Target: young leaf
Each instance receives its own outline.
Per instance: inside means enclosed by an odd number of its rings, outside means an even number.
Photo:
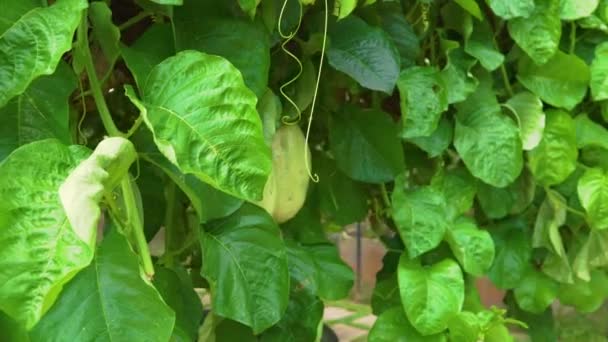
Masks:
[[[573,55],[567,55],[559,50],[553,57],[541,66],[537,65],[531,60],[527,58],[521,58],[519,65],[519,71],[516,78],[529,90],[540,97],[544,101],[554,106],[572,110],[585,96],[589,82],[589,69],[583,60]]]
[[[433,67],[422,67],[414,66],[402,71],[397,82],[398,89],[399,87],[401,111],[403,119],[403,126],[402,137],[407,138],[426,136],[430,135],[436,130],[442,113],[447,110],[448,104],[446,86],[441,75],[437,69]]]
[[[533,11],[529,16],[514,18],[508,22],[508,29],[511,36],[518,44],[538,66],[547,63],[553,56],[557,52],[561,36],[561,22],[559,17],[560,5],[560,0],[536,0]]]
[[[117,227],[113,226],[98,249],[93,263],[78,274],[65,288],[59,297],[56,304],[32,331],[32,340],[37,341],[60,340],[73,340],[142,341],[168,341],[173,330],[176,315],[163,300],[154,287],[141,277],[136,255],[134,254],[124,236],[117,231]]]
[[[336,0],[334,5],[334,9],[333,14],[339,18],[337,19],[343,19],[353,12],[357,5],[357,0]]]
[[[53,73],[63,54],[71,48],[74,33],[80,21],[82,12],[87,6],[87,1],[81,0],[59,0],[49,7],[42,7],[34,9],[26,13],[9,27],[0,32],[0,85],[0,107],[4,106],[11,98],[24,92],[32,81],[42,75],[49,75]],[[4,3],[9,6],[18,6],[11,4]]]
[[[289,276],[286,250],[278,228],[271,218],[263,209],[251,204],[245,204],[236,213],[224,219],[210,223],[200,234],[203,264],[201,275],[207,279],[211,287],[212,308],[215,314],[238,321],[251,327],[254,333],[258,334],[278,322],[287,308],[289,292]]]
[[[529,312],[539,314],[543,312],[556,298],[558,289],[558,284],[547,276],[540,272],[530,270],[524,278],[520,282],[518,286],[514,290],[515,298],[520,308]]]
[[[477,276],[481,276],[485,274],[492,264],[494,257],[494,244],[491,236],[487,231],[479,229],[473,221],[462,217],[456,221],[451,228],[447,230],[446,239],[450,246],[452,251],[462,266],[465,272]]]
[[[350,16],[332,26],[329,33],[331,41],[327,51],[328,63],[337,70],[343,72],[351,77],[364,87],[373,90],[381,91],[391,95],[399,76],[400,66],[399,52],[385,32],[378,28],[374,28],[358,17]]]
[[[0,229],[0,273],[0,309],[29,329],[34,326],[45,312],[53,305],[63,285],[67,282],[80,270],[88,265],[93,257],[96,231],[77,231],[69,224],[59,198],[58,188],[74,167],[88,155],[88,151],[85,147],[75,146],[68,147],[55,140],[43,140],[25,145],[17,149],[0,164],[0,195],[3,199],[0,204],[0,215],[2,222]]]
[[[604,229],[608,228],[608,174],[603,170],[596,168],[592,168],[587,170],[579,180],[577,189],[580,202],[587,212],[589,222],[594,229]]]
[[[595,47],[595,56],[591,65],[590,72],[591,73],[590,80],[590,85],[592,97],[595,101],[608,100],[608,42],[601,43]]]
[[[400,260],[398,272],[400,290],[403,307],[412,326],[423,335],[429,335],[438,333],[446,329],[449,319],[462,309],[464,298],[464,283],[462,271],[456,262],[450,259],[445,259],[429,267],[424,267],[409,260],[407,255],[403,254]]]
[[[71,142],[69,126],[69,114],[68,97],[76,87],[76,79],[69,67],[64,63],[59,63],[55,72],[49,76],[44,76],[34,80],[22,94],[11,99],[4,107],[0,106],[0,160],[6,158],[12,151],[18,147],[34,141],[50,138],[55,138],[66,144]]]
[[[578,155],[578,151],[576,145],[576,126],[569,114],[561,110],[547,110],[546,126],[544,130],[542,139],[539,145],[528,153],[530,170],[538,182],[543,185],[548,186],[558,184],[564,181],[576,168],[576,163]]]
[[[271,167],[270,151],[264,141],[260,119],[255,108],[257,101],[254,94],[244,86],[240,73],[230,63],[223,58],[193,51],[185,51],[167,59],[153,69],[141,90],[142,100],[137,99],[131,87],[126,90],[131,100],[140,110],[146,124],[154,134],[154,140],[161,153],[183,172],[193,174],[216,188],[232,193],[239,197],[250,200],[261,200],[263,189]]]
[[[345,106],[343,110],[335,114],[335,118],[331,120],[329,137],[332,150],[334,154],[338,168],[354,180],[372,183],[382,183],[390,181],[405,168],[402,145],[398,136],[398,128],[387,113],[375,110],[363,110],[354,106]]]
[[[520,137],[522,141],[522,146],[524,150],[532,150],[539,144],[543,135],[546,120],[542,102],[537,96],[529,92],[522,92],[515,95],[507,101],[506,105],[516,113],[520,128]]]
[[[403,241],[406,245],[409,257],[414,258],[438,246],[444,236],[450,225],[449,219],[447,213],[447,207],[446,200],[443,194],[432,187],[426,187],[411,191],[405,190],[401,178],[397,178],[392,196],[393,212],[393,218]]]
[[[369,333],[368,340],[376,342],[405,342],[414,341],[437,342],[445,342],[446,340],[445,336],[440,334],[434,335],[428,335],[424,336],[413,327],[408,320],[401,306],[388,309],[380,315]]]
[[[486,0],[486,1],[494,13],[499,16],[506,20],[515,18],[520,17],[528,18],[533,12],[535,8],[534,0]]]

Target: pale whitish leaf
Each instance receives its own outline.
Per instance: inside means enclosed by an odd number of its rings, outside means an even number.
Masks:
[[[33,330],[31,335],[33,341],[92,341],[96,340],[109,341],[168,341],[174,328],[175,314],[152,285],[141,277],[136,255],[131,249],[126,239],[118,232],[118,228],[114,224],[97,250],[93,263],[76,275],[72,281],[67,284],[54,306]]]
[[[264,187],[271,168],[270,148],[264,142],[261,122],[256,110],[257,97],[244,85],[241,75],[236,68],[223,58],[194,51],[185,51],[167,59],[153,69],[141,88],[141,100],[137,99],[132,89],[128,89],[127,94],[140,110],[146,124],[153,133],[155,142],[161,153],[183,172],[193,174],[215,187],[247,200],[261,200]]]
[[[608,42],[604,42],[604,43],[597,45],[595,49],[595,56],[590,69],[591,76],[590,83],[592,97],[596,101],[604,100],[608,99]]]
[[[537,64],[542,65],[551,59],[558,49],[561,36],[561,22],[559,17],[560,5],[560,0],[537,0],[534,7],[534,11],[527,17],[517,18],[513,19],[508,22],[508,29],[511,36],[517,43],[530,57]]]
[[[0,309],[29,328],[35,325],[54,302],[62,287],[66,283],[81,269],[87,266],[93,258],[94,249],[95,231],[76,233],[69,223],[59,198],[58,189],[71,170],[90,153],[86,148],[78,146],[67,147],[56,140],[43,140],[25,145],[17,149],[0,164],[0,194],[3,199],[0,203],[0,217],[2,221],[0,228],[0,271]]]
[[[399,76],[400,66],[400,58],[399,53],[387,34],[381,29],[369,25],[359,17],[351,16],[333,25],[330,29],[329,34],[331,41],[327,51],[328,62],[334,68],[350,76],[364,87],[372,90],[376,90],[391,94]]]
[[[589,68],[584,61],[574,55],[569,55],[559,51],[544,64],[540,66],[528,58],[522,58],[519,63],[519,67],[517,78],[523,86],[538,96],[545,102],[551,105],[571,110],[582,101],[586,93],[590,78]]]
[[[574,121],[567,112],[559,110],[547,110],[546,126],[543,133],[543,137],[539,145],[528,153],[530,170],[537,181],[546,186],[558,184],[565,180],[576,168],[576,163],[578,155],[578,151],[576,145],[576,127]]]
[[[529,92],[522,92],[515,95],[507,101],[506,105],[513,110],[515,115],[517,115],[518,121],[520,128],[520,135],[522,142],[522,146],[524,150],[530,150],[534,148],[540,143],[543,133],[545,125],[545,114],[543,111],[543,106],[541,100],[535,95]]]
[[[42,75],[48,75],[53,73],[62,55],[71,48],[73,35],[80,21],[82,10],[87,7],[87,1],[81,0],[60,0],[48,7],[42,7],[34,9],[26,13],[3,32],[0,32],[0,107],[4,106],[11,98],[24,92],[33,80]],[[0,3],[2,9],[12,6],[6,0]],[[4,19],[1,14],[0,19]]]
[[[200,236],[203,265],[201,269],[201,275],[206,278],[210,285],[213,313],[240,322],[252,328],[254,333],[258,334],[278,322],[287,308],[289,293],[289,282],[288,263],[286,249],[280,235],[280,230],[272,219],[263,209],[251,204],[245,204],[233,215],[206,225]]]
[[[446,329],[449,319],[455,314],[461,310],[464,300],[464,283],[462,271],[456,262],[451,259],[445,259],[430,266],[424,267],[414,261],[410,261],[407,255],[403,254],[400,259],[398,271],[398,278],[402,304],[408,319],[416,330],[424,335],[436,334]]]
[[[592,168],[587,170],[579,180],[577,190],[579,199],[581,204],[585,209],[587,213],[589,222],[594,229],[604,229],[608,228],[608,174],[603,170],[596,168]]]
[[[18,147],[33,141],[51,138],[55,138],[66,144],[71,143],[71,136],[69,126],[69,96],[76,87],[76,79],[68,65],[61,62],[53,75],[41,77],[33,81],[30,85],[22,94],[11,99],[5,106],[0,108],[0,160],[4,159],[12,151]]]

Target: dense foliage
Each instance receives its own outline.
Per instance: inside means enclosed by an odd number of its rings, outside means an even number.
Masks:
[[[532,341],[606,340],[585,315],[599,309],[608,295],[608,0],[137,0],[133,1],[41,0],[0,0],[0,340],[7,341],[313,341],[318,340],[324,303],[348,296],[354,276],[326,235],[352,223],[365,221],[388,249],[371,302],[378,319],[369,335],[369,341],[509,341],[513,330],[529,335]],[[483,307],[474,282],[484,276],[505,292],[505,309]],[[557,323],[552,303],[573,307],[568,326]],[[207,315],[194,288],[206,288],[212,301]]]

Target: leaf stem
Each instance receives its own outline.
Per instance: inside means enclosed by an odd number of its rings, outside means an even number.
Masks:
[[[135,121],[131,128],[129,130],[126,134],[126,138],[130,138],[138,129],[143,121],[143,116],[139,116]]]
[[[78,30],[78,40],[81,45],[86,72],[88,76],[91,91],[102,122],[109,136],[122,136],[122,133],[118,129],[113,121],[109,110],[102,92],[88,44],[88,22],[86,9],[83,14],[79,29]]]
[[[388,195],[388,192],[384,183],[381,183],[380,186],[381,193],[384,204],[387,208],[391,208],[391,203],[390,199]]]
[[[514,94],[509,81],[508,75],[506,69],[504,62],[500,67],[501,72],[504,84],[505,87],[510,97],[513,97]]]
[[[140,218],[140,214],[136,204],[136,201],[132,186],[131,181],[129,176],[125,176],[121,182],[121,188],[122,192],[127,215],[128,224],[130,225],[135,238],[136,246],[139,253],[144,271],[149,278],[152,278],[154,274],[154,270],[149,249],[148,244],[143,231],[143,224]]]
[[[164,254],[163,259],[167,266],[173,266],[173,254],[171,250],[173,244],[174,232],[175,201],[176,195],[175,183],[171,181],[165,186],[166,208],[164,224],[165,230],[165,250]]]
[[[573,20],[571,23],[570,38],[570,43],[569,52],[570,54],[574,54],[576,45],[576,24]]]
[[[151,14],[150,12],[146,11],[142,11],[133,17],[129,19],[123,23],[118,27],[120,31],[123,31],[127,29],[150,16]]]

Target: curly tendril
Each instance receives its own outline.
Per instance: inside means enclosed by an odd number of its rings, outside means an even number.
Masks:
[[[282,50],[298,64],[298,71],[296,75],[281,86],[279,90],[281,94],[293,107],[297,113],[295,118],[288,116],[283,116],[281,120],[284,124],[291,125],[297,124],[301,119],[301,110],[297,104],[285,93],[285,88],[297,81],[303,72],[303,66],[298,57],[288,50],[286,46],[296,35],[299,30],[302,21],[303,11],[301,2],[298,0],[299,8],[299,17],[297,25],[293,32],[286,34],[282,31],[281,25],[283,21],[283,17],[287,4],[289,0],[285,0],[280,12],[278,22],[278,32],[280,36],[284,40],[281,45]]]

